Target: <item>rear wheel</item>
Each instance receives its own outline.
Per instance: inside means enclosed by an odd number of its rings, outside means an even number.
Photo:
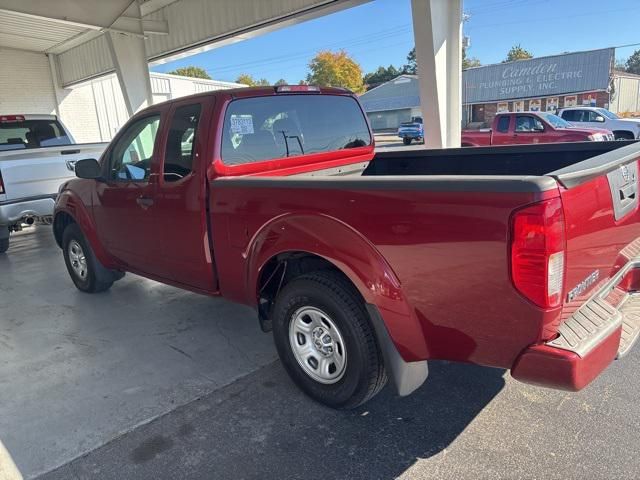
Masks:
[[[5,239],[0,239],[0,254],[2,254],[6,253],[9,248],[10,242],[9,238],[3,238]]]
[[[122,278],[122,273],[110,270],[104,267],[95,256],[91,247],[77,224],[74,223],[67,226],[64,231],[62,244],[63,248],[63,255],[68,272],[77,288],[82,291],[88,293],[96,293],[108,290],[117,279]]]
[[[412,143],[412,139],[410,138],[405,138],[407,137],[403,138],[403,144],[406,145],[410,145]]]
[[[325,270],[299,276],[285,286],[276,301],[273,318],[273,335],[280,358],[291,378],[305,393],[318,402],[333,408],[346,409],[353,408],[367,401],[377,394],[386,383],[387,379],[381,354],[363,302],[355,288],[339,273]]]
[[[633,135],[629,132],[621,131],[616,131],[618,132],[614,132],[614,136],[615,140],[625,141],[626,140],[632,140],[634,139]]]

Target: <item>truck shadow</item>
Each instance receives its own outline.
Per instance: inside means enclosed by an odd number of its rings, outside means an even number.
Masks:
[[[318,456],[304,462],[322,464],[325,478],[393,479],[402,474],[418,460],[434,456],[449,446],[504,387],[504,370],[441,362],[429,362],[429,378],[421,388],[412,395],[402,398],[396,396],[391,388],[387,388],[381,395],[353,412],[335,412],[324,409],[324,419],[315,415],[311,417],[315,426],[326,425],[325,449],[310,451],[293,445],[289,446],[288,453],[293,456]],[[304,478],[316,478],[316,473],[307,470]]]

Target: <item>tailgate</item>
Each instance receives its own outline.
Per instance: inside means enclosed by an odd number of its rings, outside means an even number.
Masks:
[[[552,173],[561,185],[560,190],[565,218],[566,234],[565,311],[569,312],[582,303],[629,261],[629,248],[633,249],[640,236],[640,216],[638,206],[638,163],[640,159],[640,142],[620,148]],[[640,252],[635,250],[633,256]]]
[[[75,177],[73,165],[78,160],[86,158],[99,158],[108,144],[101,143],[99,144],[84,144],[33,149],[14,151],[0,152],[0,170],[5,188],[5,201],[56,194],[60,185],[69,179]]]
[[[638,163],[640,159],[640,143],[629,145],[551,173],[558,182],[564,216],[566,248],[564,254],[565,272],[561,315],[557,318],[546,342],[529,347],[520,357],[511,372],[514,377],[525,382],[571,390],[579,390],[587,385],[608,366],[614,358],[623,356],[629,351],[640,335],[640,232],[638,202]]]

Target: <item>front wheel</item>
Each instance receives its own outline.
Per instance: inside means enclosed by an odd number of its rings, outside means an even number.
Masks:
[[[381,354],[363,302],[355,288],[339,273],[325,270],[300,276],[287,284],[277,298],[273,316],[273,336],[280,358],[289,375],[299,388],[316,401],[333,408],[348,409],[363,404],[377,394],[386,384],[387,378]]]
[[[122,277],[121,273],[110,270],[104,267],[95,256],[91,247],[78,225],[74,223],[67,226],[63,234],[63,239],[62,243],[64,260],[69,274],[76,287],[80,290],[87,293],[96,293],[108,290],[116,280]]]
[[[403,144],[406,145],[410,145],[412,143],[412,139],[410,138],[405,138],[407,137],[403,138]]]

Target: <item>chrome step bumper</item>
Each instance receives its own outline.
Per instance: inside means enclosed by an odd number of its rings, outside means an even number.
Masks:
[[[630,295],[620,308],[622,315],[622,332],[619,350],[618,351],[618,358],[620,358],[627,354],[635,344],[640,336],[640,293],[636,293]]]
[[[629,352],[640,336],[640,291],[627,292],[614,308],[606,299],[607,297],[633,269],[640,269],[640,259],[628,263],[602,288],[589,300],[560,325],[558,332],[559,336],[544,344],[552,347],[573,352],[583,358],[587,355],[605,339],[618,329],[622,328],[617,358],[620,358]]]

